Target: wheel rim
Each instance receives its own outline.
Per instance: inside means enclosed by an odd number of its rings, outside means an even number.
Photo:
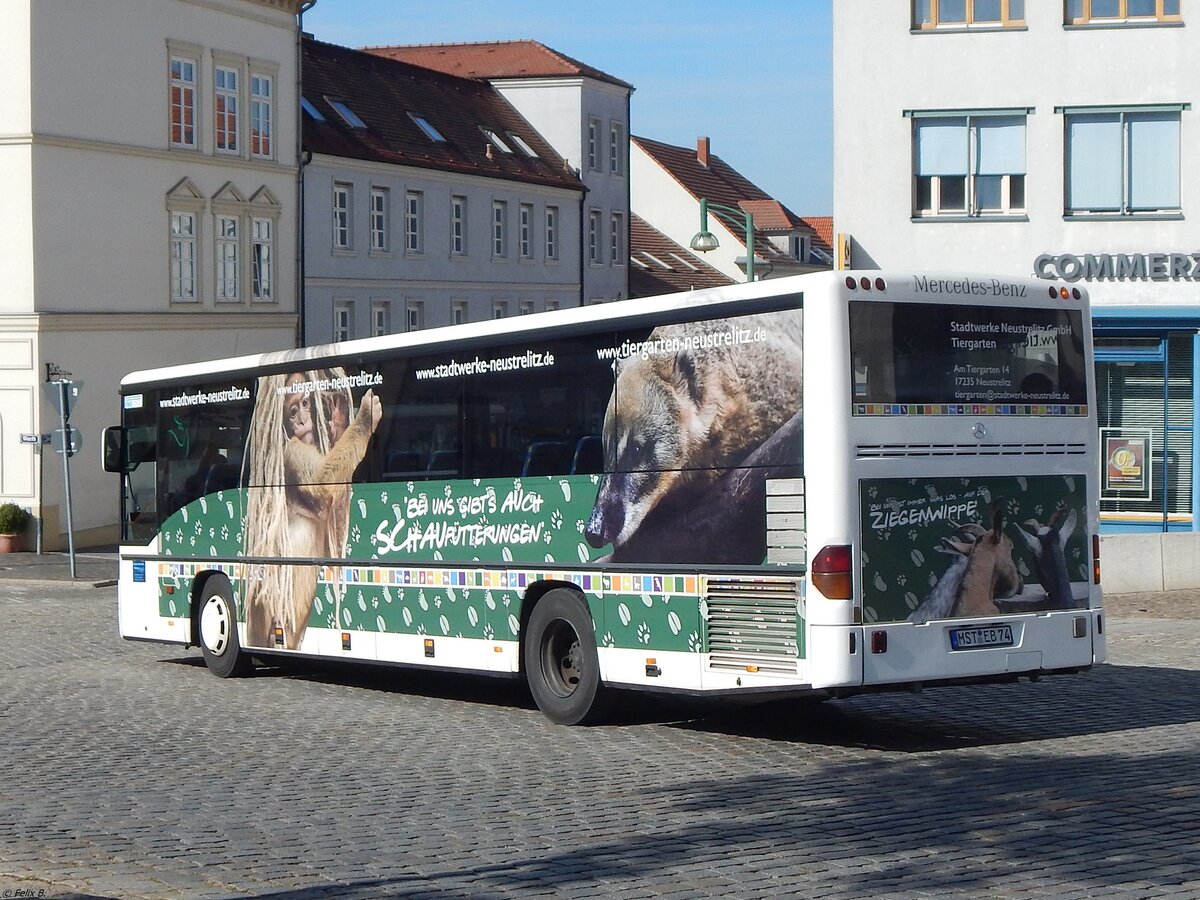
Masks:
[[[201,639],[204,645],[213,656],[220,656],[224,654],[229,644],[230,619],[228,607],[223,597],[213,595],[206,604],[202,612],[200,624]]]
[[[544,681],[554,694],[562,698],[570,697],[576,690],[583,676],[583,658],[579,636],[571,624],[560,619],[551,623],[546,630],[542,646],[541,659]]]

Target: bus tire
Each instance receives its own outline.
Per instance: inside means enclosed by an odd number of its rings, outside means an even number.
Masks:
[[[248,674],[252,667],[252,658],[241,649],[237,627],[237,613],[229,583],[223,576],[215,575],[208,578],[203,585],[198,606],[197,636],[206,665],[213,674],[221,678],[238,677]]]
[[[601,682],[594,626],[586,604],[578,594],[566,589],[553,589],[540,599],[530,615],[523,647],[525,673],[532,696],[540,710],[553,722],[565,725],[585,724],[596,721],[606,710],[606,692]]]

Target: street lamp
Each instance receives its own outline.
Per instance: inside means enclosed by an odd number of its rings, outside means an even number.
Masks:
[[[719,242],[715,235],[708,230],[708,213],[711,209],[719,219],[726,220],[732,219],[734,223],[745,225],[745,242],[747,250],[746,265],[747,282],[752,282],[754,278],[754,226],[752,213],[733,207],[711,202],[704,198],[700,198],[700,230],[692,239],[689,246],[692,250],[704,253],[717,249]]]

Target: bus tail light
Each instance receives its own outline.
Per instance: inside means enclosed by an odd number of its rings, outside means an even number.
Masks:
[[[1093,534],[1092,539],[1093,577],[1093,583],[1099,586],[1101,577],[1100,560],[1100,539],[1098,534]]]
[[[820,550],[813,560],[811,571],[811,582],[826,598],[847,600],[852,599],[852,554],[850,545],[827,545]]]

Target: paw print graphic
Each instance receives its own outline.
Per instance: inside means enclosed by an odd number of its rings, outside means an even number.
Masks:
[[[609,648],[615,647],[615,641],[611,632],[606,632],[601,641],[602,646]]]
[[[382,504],[387,504],[388,500],[388,491],[383,491],[380,495],[380,500]]]
[[[552,513],[550,519],[552,527],[556,530],[560,530],[563,524],[563,516],[559,510],[555,509]]]
[[[639,625],[637,631],[637,640],[644,645],[648,645],[650,640],[651,634],[650,629],[647,623],[643,621]]]
[[[691,632],[688,637],[688,649],[692,652],[699,652],[701,648],[701,643],[700,638],[697,632]]]
[[[452,496],[453,492],[451,487],[448,483],[443,489],[444,496],[448,499]]]

